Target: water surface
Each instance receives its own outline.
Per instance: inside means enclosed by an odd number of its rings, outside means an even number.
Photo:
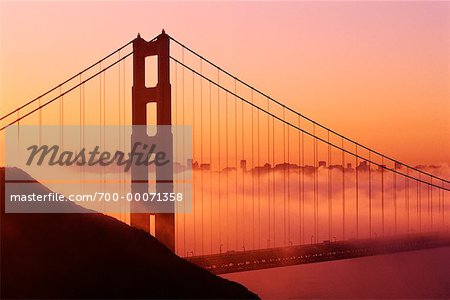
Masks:
[[[223,275],[223,277],[236,281],[243,284],[264,299],[311,298],[450,298],[450,247],[416,251],[360,258],[327,262],[269,269]]]

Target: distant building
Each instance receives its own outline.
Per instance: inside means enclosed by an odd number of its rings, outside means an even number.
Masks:
[[[343,169],[342,165],[338,164],[334,165],[330,165],[329,168],[329,169],[334,170],[336,169],[342,171]]]
[[[325,169],[327,165],[326,161],[319,161],[319,167],[324,167]]]
[[[307,165],[303,167],[303,171],[304,173],[309,175],[315,173],[316,169],[314,166],[311,166]]]
[[[192,168],[193,166],[193,159],[187,159],[187,166],[188,168]]]
[[[203,170],[209,171],[210,169],[210,164],[208,163],[204,163],[200,165],[200,169]]]
[[[244,173],[246,170],[246,162],[247,164],[246,160],[241,160],[240,163],[240,167],[242,171],[243,169]]]
[[[361,161],[358,167],[356,168],[360,171],[367,171],[369,170],[369,166],[367,161]]]
[[[352,165],[351,163],[347,163],[346,168],[344,168],[344,172],[350,172],[350,173],[354,171],[353,167],[352,169]]]
[[[269,172],[271,168],[271,165],[268,163],[267,163],[263,166],[258,166],[253,169],[253,171],[261,173],[262,172]]]
[[[289,170],[291,166],[295,166],[288,163],[279,163],[281,164],[276,164],[274,168],[274,169],[279,170]]]

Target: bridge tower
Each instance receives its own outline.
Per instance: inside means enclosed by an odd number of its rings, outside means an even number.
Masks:
[[[151,139],[163,134],[165,143],[169,142],[165,149],[167,158],[172,160],[173,154],[173,144],[172,133],[168,130],[158,128],[156,135],[152,137],[147,135],[147,132],[144,126],[134,126],[137,125],[147,125],[147,103],[156,103],[157,125],[171,125],[171,90],[170,79],[169,46],[170,42],[169,37],[164,31],[155,39],[148,42],[141,38],[139,34],[133,41],[133,76],[132,99],[132,125],[133,125],[131,142],[132,146],[137,139],[142,141],[142,137]],[[155,228],[154,230],[156,238],[172,251],[175,251],[175,217],[174,213],[155,213]],[[134,163],[131,169],[132,193],[144,193],[149,192],[148,171],[148,166],[136,166]],[[171,163],[169,173],[166,166],[164,171],[160,167],[156,167],[156,192],[173,192],[173,167]],[[156,87],[145,87],[145,58],[151,56],[157,56],[157,64],[158,72]],[[132,226],[150,232],[150,213],[138,213],[134,212],[132,207],[130,221]],[[137,205],[137,203],[132,202],[132,205]]]

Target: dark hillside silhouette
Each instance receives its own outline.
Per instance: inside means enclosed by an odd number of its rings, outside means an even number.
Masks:
[[[176,256],[153,237],[145,232],[131,227],[113,218],[100,214],[4,214],[4,179],[5,169],[1,168],[1,298],[256,298],[257,296],[238,284],[216,276]],[[24,179],[32,179],[27,175],[22,172]]]

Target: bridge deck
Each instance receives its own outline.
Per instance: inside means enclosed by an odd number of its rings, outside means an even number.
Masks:
[[[433,248],[450,246],[450,235],[446,235],[437,233],[408,236],[401,236],[385,238],[379,238],[360,240],[352,240],[336,242],[326,242],[318,244],[283,247],[276,248],[234,252],[230,252],[219,254],[189,257],[187,260],[216,274],[220,274],[238,272],[269,268],[295,265],[361,257],[375,255]]]

